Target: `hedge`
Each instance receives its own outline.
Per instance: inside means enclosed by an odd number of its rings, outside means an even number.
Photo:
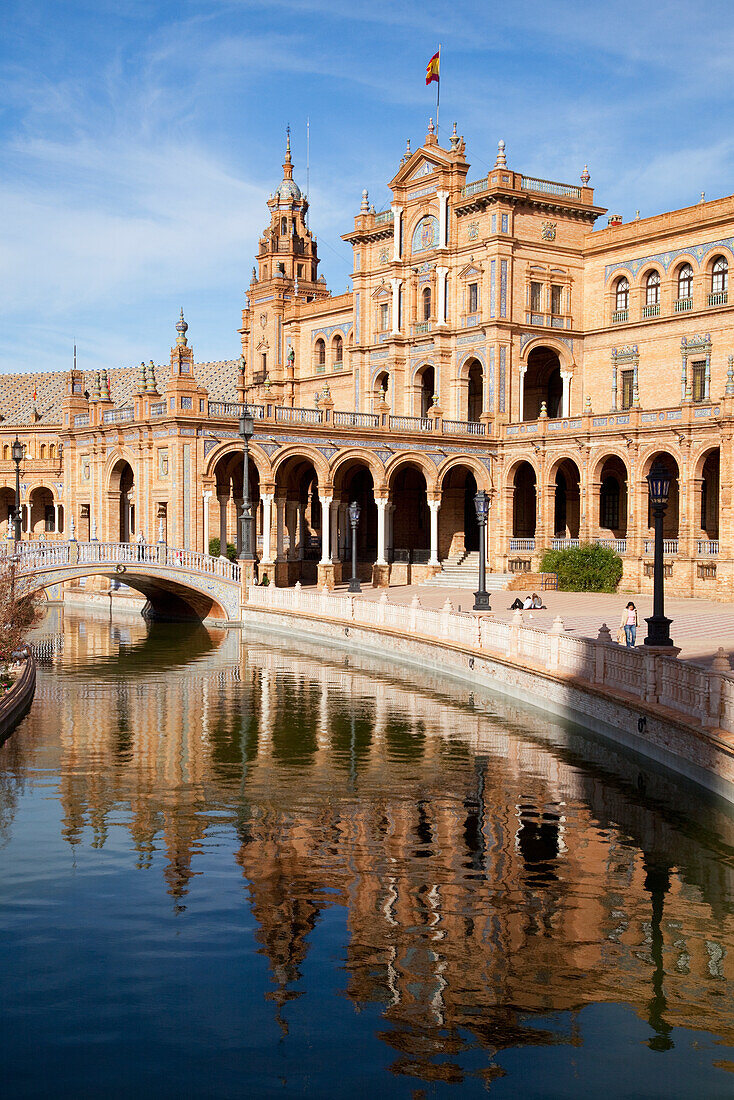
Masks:
[[[221,545],[219,537],[214,537],[209,540],[209,552],[210,556],[219,557]],[[235,561],[237,554],[236,548],[232,543],[227,543],[226,550],[226,557],[231,561]]]
[[[623,566],[622,559],[615,551],[595,544],[583,544],[578,547],[559,550],[545,549],[541,560],[540,568],[542,572],[550,572],[558,574],[558,586],[561,591],[615,592],[622,576]]]

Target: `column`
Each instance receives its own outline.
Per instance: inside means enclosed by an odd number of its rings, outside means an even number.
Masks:
[[[393,204],[391,208],[394,216],[393,225],[394,238],[393,245],[393,260],[397,261],[401,259],[401,249],[402,207]]]
[[[439,247],[446,247],[448,244],[448,226],[447,209],[449,192],[441,190],[437,190],[437,196],[439,207]]]
[[[212,490],[203,491],[202,497],[203,503],[203,554],[209,554],[209,502],[213,494]]]
[[[339,553],[338,531],[339,519],[339,513],[340,505],[338,501],[331,504],[330,528],[331,532],[331,562],[340,560]]]
[[[331,564],[330,541],[330,521],[332,498],[319,496],[321,506],[321,565]]]
[[[282,561],[284,558],[284,536],[285,520],[286,502],[285,498],[280,497],[275,500],[276,506],[276,561]]]
[[[561,371],[562,387],[561,417],[566,418],[570,416],[570,393],[571,371]]]
[[[520,364],[518,378],[519,376],[519,420],[521,423],[524,419],[524,379],[527,369],[527,364]]]
[[[261,498],[263,519],[262,522],[262,535],[263,539],[262,564],[269,564],[272,562],[271,549],[271,534],[272,512],[273,494],[268,494],[262,493]]]
[[[242,548],[242,525],[240,519],[243,506],[243,498],[237,498],[233,496],[234,509],[235,515],[235,544],[238,556]]]
[[[437,292],[436,315],[438,324],[445,324],[447,320],[446,283],[448,272],[448,267],[436,267],[437,281]]]
[[[348,513],[348,503],[345,502],[338,505],[339,513],[339,534],[340,538],[339,547],[339,559],[343,561],[348,561],[348,540],[350,527]]]
[[[376,498],[375,502],[377,506],[378,513],[377,534],[377,554],[376,565],[387,565],[386,555],[385,557],[386,545],[387,511],[389,503],[387,499],[382,499]]]
[[[298,502],[287,501],[285,508],[285,520],[289,538],[288,560],[296,560],[297,556],[296,534],[298,514]]]
[[[218,495],[218,499],[220,508],[220,521],[219,525],[220,545],[220,557],[226,557],[227,535],[227,508],[229,497],[228,495]]]
[[[23,502],[22,507],[25,516],[24,523],[24,529],[28,534],[32,534],[31,523],[31,507],[30,502]]]
[[[59,518],[59,509],[60,507],[59,503],[54,502],[54,533],[58,534],[60,529]]]
[[[389,503],[386,510],[387,514],[386,551],[389,556],[394,549],[394,521],[395,503]]]
[[[395,334],[400,332],[400,288],[402,283],[401,279],[395,277],[391,279],[392,293],[392,325],[391,332]]]
[[[303,560],[305,556],[306,544],[306,521],[305,519],[306,505],[305,501],[299,501],[296,507],[297,513],[297,556],[298,560]]]
[[[439,565],[438,550],[438,514],[441,504],[440,500],[429,500],[428,504],[431,514],[430,523],[431,529],[430,533],[431,543],[429,565]]]

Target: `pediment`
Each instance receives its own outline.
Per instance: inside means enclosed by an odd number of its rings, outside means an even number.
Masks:
[[[256,346],[256,351],[265,351],[269,350],[269,343],[266,338],[262,338]]]
[[[442,170],[449,170],[452,166],[452,162],[445,150],[442,149],[437,145],[417,149],[406,163],[402,165],[390,183],[391,188],[407,186],[420,181],[423,177]]]
[[[483,272],[483,268],[477,264],[470,263],[459,272],[461,278],[468,278],[474,276],[480,276]]]
[[[434,160],[422,159],[414,171],[410,175],[406,181],[408,183],[421,179],[431,174],[437,170],[439,166]]]
[[[392,294],[391,288],[386,285],[383,282],[372,294],[372,299],[375,300],[385,298],[390,298]]]

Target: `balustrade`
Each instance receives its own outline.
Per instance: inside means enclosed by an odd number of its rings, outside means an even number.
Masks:
[[[103,423],[106,424],[127,422],[134,420],[134,408],[130,407],[108,410],[103,413]]]
[[[389,418],[389,424],[391,429],[415,432],[430,432],[433,428],[433,421],[429,418],[423,418],[403,416],[391,416]]]
[[[670,555],[677,555],[679,551],[679,541],[677,537],[673,539],[663,539],[663,553]],[[644,542],[644,555],[650,555],[654,554],[654,539],[646,539]]]
[[[510,551],[534,551],[536,541],[534,537],[528,538],[511,537],[509,540],[509,547]]]

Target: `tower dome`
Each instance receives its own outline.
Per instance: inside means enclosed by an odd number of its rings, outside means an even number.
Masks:
[[[301,189],[293,179],[293,167],[291,158],[290,137],[290,128],[288,125],[287,130],[287,138],[285,158],[283,166],[284,178],[274,194],[274,198],[280,201],[299,201],[302,197]]]

